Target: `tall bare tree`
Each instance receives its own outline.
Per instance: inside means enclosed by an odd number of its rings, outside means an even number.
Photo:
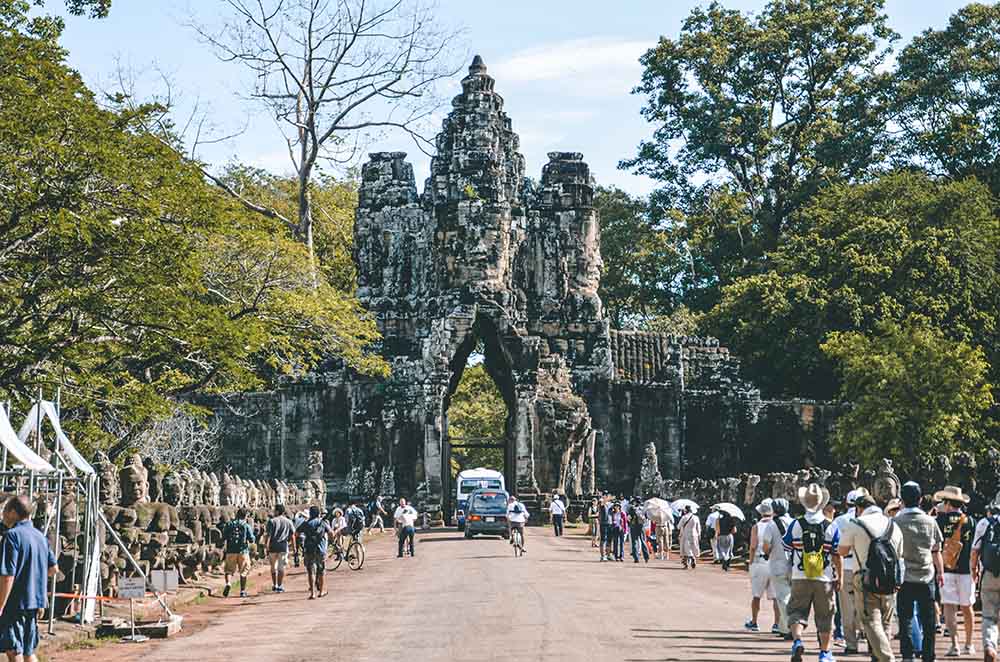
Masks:
[[[422,123],[438,106],[434,83],[459,71],[449,53],[457,33],[438,26],[431,7],[420,0],[223,0],[231,14],[220,29],[211,30],[201,25],[194,26],[222,60],[240,63],[252,71],[257,79],[249,96],[267,106],[284,135],[298,182],[298,219],[286,219],[309,248],[310,258],[314,260],[311,182],[320,161],[351,162],[364,140],[385,130],[398,129],[408,133],[425,152],[431,143],[420,132]],[[268,213],[268,209],[241,198],[248,208]],[[215,182],[235,194],[222,180]]]

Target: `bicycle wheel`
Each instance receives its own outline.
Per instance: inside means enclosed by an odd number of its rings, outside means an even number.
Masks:
[[[365,549],[363,545],[357,542],[353,542],[349,547],[347,553],[347,562],[349,567],[353,570],[360,570],[364,564],[365,558]]]
[[[333,571],[337,570],[340,566],[343,561],[343,554],[339,552],[339,547],[333,548],[333,555],[328,558],[329,569]]]
[[[521,534],[519,530],[515,529],[513,532],[513,545],[515,557],[519,557],[521,554],[522,543],[522,539]]]

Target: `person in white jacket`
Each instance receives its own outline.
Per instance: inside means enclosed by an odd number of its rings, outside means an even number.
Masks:
[[[684,507],[684,512],[678,525],[680,550],[684,568],[694,569],[697,563],[697,559],[700,554],[701,522],[693,512],[690,505]]]
[[[554,495],[551,502],[550,510],[555,536],[559,537],[563,535],[563,528],[566,511],[566,506],[558,495]]]

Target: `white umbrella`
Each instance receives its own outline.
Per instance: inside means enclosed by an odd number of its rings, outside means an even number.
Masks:
[[[679,516],[683,513],[685,507],[690,506],[693,513],[697,513],[699,508],[698,504],[689,499],[679,499],[671,502],[671,507],[675,514]]]
[[[659,522],[662,522],[669,518],[672,520],[673,512],[670,502],[659,498],[650,498],[644,504],[645,512],[648,518],[653,519]]]
[[[739,507],[731,503],[725,502],[714,505],[712,508],[727,512],[729,515],[742,521],[745,520],[745,516],[743,512]]]

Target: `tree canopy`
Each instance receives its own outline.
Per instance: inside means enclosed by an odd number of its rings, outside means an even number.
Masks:
[[[335,277],[314,287],[306,250],[280,222],[248,211],[205,181],[197,164],[190,163],[167,142],[143,129],[145,114],[159,110],[148,105],[116,110],[101,105],[64,60],[57,24],[28,20],[8,2],[0,40],[0,204],[0,386],[15,403],[31,396],[38,387],[63,387],[63,404],[71,424],[86,430],[91,444],[108,443],[111,423],[141,427],[174,411],[176,400],[195,393],[262,388],[284,375],[299,374],[332,354],[363,371],[384,372],[385,365],[365,351],[378,337],[374,324],[348,289],[337,288]]]

